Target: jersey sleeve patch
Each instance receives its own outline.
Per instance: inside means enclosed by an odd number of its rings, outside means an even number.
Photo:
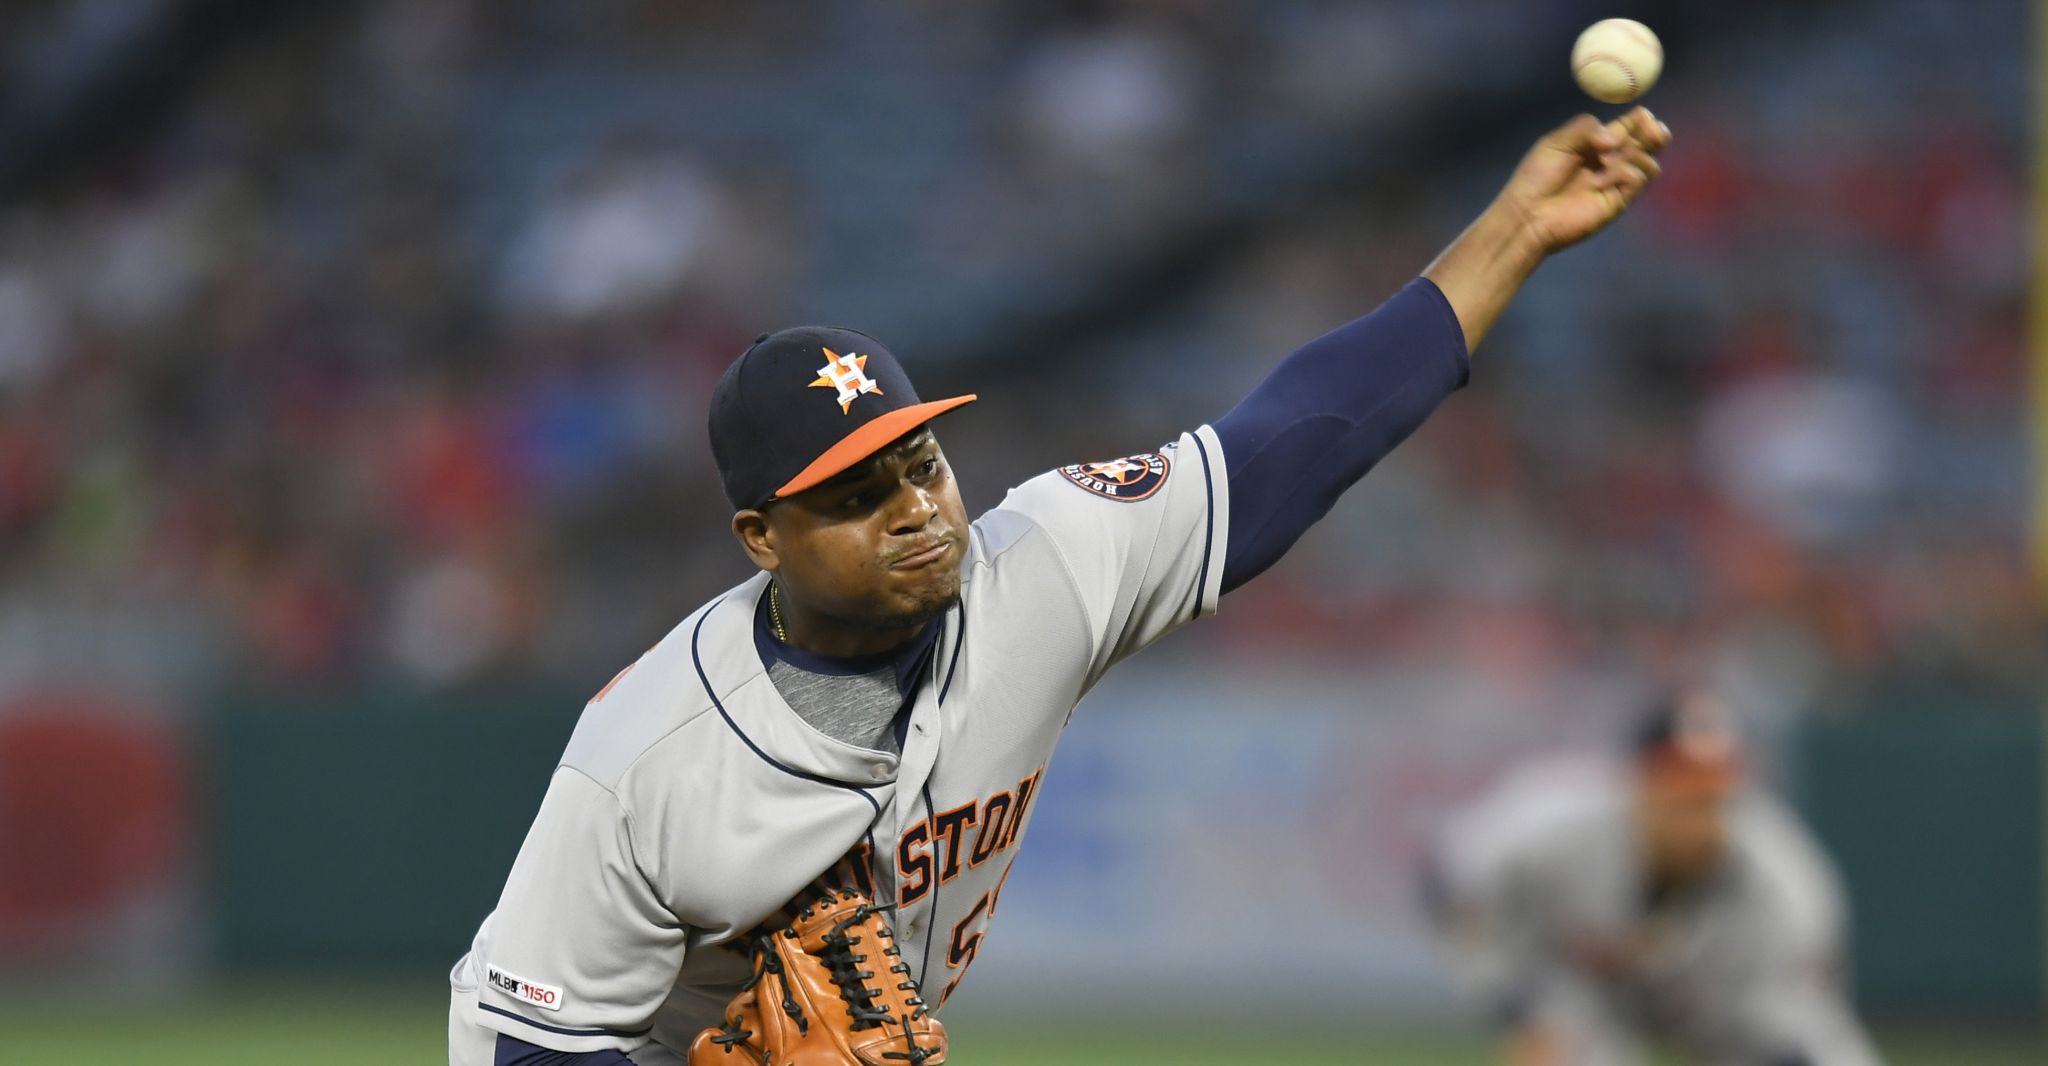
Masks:
[[[1058,472],[1065,480],[1090,493],[1121,502],[1135,502],[1154,495],[1164,483],[1170,470],[1169,460],[1160,453],[1143,453],[1111,461],[1073,464],[1058,468]]]
[[[562,989],[525,980],[495,966],[487,966],[487,982],[493,988],[520,1001],[544,1010],[559,1012],[563,1008],[565,1000]]]

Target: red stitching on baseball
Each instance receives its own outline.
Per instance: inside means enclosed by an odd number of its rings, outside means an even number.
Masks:
[[[1620,57],[1606,53],[1594,53],[1584,58],[1574,69],[1575,74],[1583,73],[1586,68],[1596,62],[1604,60],[1613,63],[1624,75],[1628,80],[1630,91],[1635,93],[1639,88],[1639,81],[1633,69]]]

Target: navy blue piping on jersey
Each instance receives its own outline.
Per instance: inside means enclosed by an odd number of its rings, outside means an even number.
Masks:
[[[918,983],[920,997],[927,989],[932,946],[941,913],[939,909],[941,887],[937,859],[937,846],[934,840],[934,867],[931,875],[930,908],[931,922],[928,927],[926,947]],[[935,820],[935,810],[928,780],[922,788],[922,796],[926,807],[928,825]]]
[[[956,672],[960,653],[965,641],[967,621],[963,595],[956,605],[959,618],[959,627],[955,637],[955,646],[950,657],[946,675],[938,695],[938,704],[942,706]]]
[[[1198,577],[1196,602],[1190,616],[1191,621],[1200,617],[1205,596],[1213,539],[1215,511],[1212,473],[1206,447],[1198,434],[1193,439],[1202,463],[1206,502],[1204,540],[1202,561]]]
[[[605,1029],[582,1029],[554,1026],[532,1020],[514,1012],[484,1003],[478,1002],[480,1009],[512,1019],[541,1030],[561,1035],[573,1036],[636,1038],[651,1034],[652,1027],[630,1032]]]
[[[882,814],[878,808],[875,819],[870,824],[865,834],[865,839],[869,848],[868,878],[878,905],[893,907],[898,905],[897,900],[892,898],[885,905],[880,896],[880,881],[876,873],[876,865],[882,853],[879,851],[875,836],[875,828]]]
[[[499,1034],[494,1047],[493,1066],[634,1066],[629,1058],[615,1049],[578,1053],[556,1051],[531,1044],[506,1034]]]
[[[1311,525],[1327,513],[1340,495],[1404,440],[1469,376],[1469,353],[1454,310],[1432,281],[1418,277],[1372,312],[1302,346],[1287,357],[1233,409],[1212,423],[1228,470],[1230,516],[1221,590],[1228,593],[1276,562]]]
[[[862,796],[875,810],[878,818],[880,814],[879,802],[862,785],[841,781],[795,769],[775,759],[753,741],[737,724],[718,699],[701,662],[700,641],[702,626],[724,601],[722,598],[701,613],[691,639],[691,653],[694,667],[706,694],[725,723],[755,754],[774,768],[797,778],[853,791]]]

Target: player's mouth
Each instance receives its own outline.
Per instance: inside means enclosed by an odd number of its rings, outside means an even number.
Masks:
[[[933,565],[949,555],[957,542],[957,538],[950,536],[941,539],[931,545],[913,550],[907,554],[899,555],[887,564],[891,570],[917,570]]]

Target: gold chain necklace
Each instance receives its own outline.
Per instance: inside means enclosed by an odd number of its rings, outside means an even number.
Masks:
[[[769,608],[771,616],[771,621],[777,640],[786,645],[788,644],[788,638],[779,612],[778,599],[779,586],[771,581],[769,600]]]

